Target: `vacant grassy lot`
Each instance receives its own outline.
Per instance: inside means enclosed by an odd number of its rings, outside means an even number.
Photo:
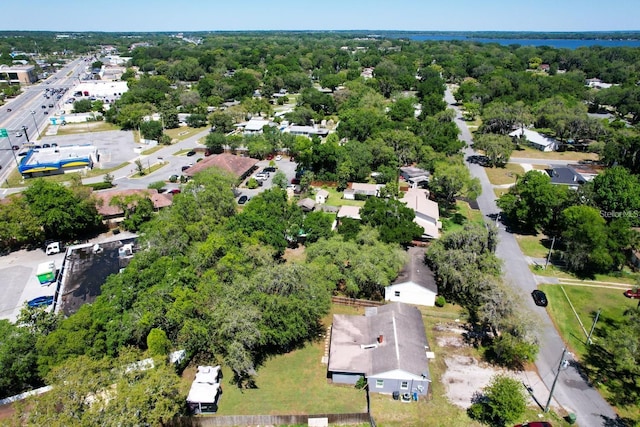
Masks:
[[[518,175],[524,175],[524,169],[519,164],[513,163],[509,163],[502,168],[498,167],[494,168],[484,168],[490,182],[494,185],[498,185],[515,184]]]
[[[621,289],[604,288],[566,285],[543,285],[539,287],[547,294],[549,302],[548,311],[563,339],[574,354],[576,359],[581,360],[587,352],[587,337],[598,309],[602,310],[592,339],[597,342],[598,332],[611,327],[612,323],[620,320],[623,316],[624,311],[637,306],[637,300],[632,300],[624,297]],[[640,421],[640,407],[615,407],[621,417]],[[600,390],[604,397],[607,398],[607,388]],[[568,300],[570,300],[578,316],[575,315]],[[578,317],[582,323],[586,332],[582,329]]]
[[[114,124],[103,121],[93,121],[95,122],[73,123],[68,123],[67,125],[58,127],[57,135],[65,135],[78,134],[92,132],[100,132],[107,131],[120,130],[120,127]]]
[[[164,133],[171,137],[172,139],[176,139],[181,141],[193,136],[207,129],[207,127],[196,128],[184,127],[181,127],[173,129],[164,129]]]
[[[586,153],[573,151],[557,152],[543,152],[537,149],[525,146],[523,146],[521,150],[514,150],[511,156],[513,158],[518,158],[558,160],[578,161],[581,160],[598,160],[599,156],[594,153]]]
[[[605,325],[607,321],[617,321],[621,319],[625,309],[637,307],[637,300],[632,300],[624,297],[623,290],[601,287],[593,287],[570,285],[543,285],[539,288],[546,293],[549,301],[548,310],[560,333],[575,355],[580,359],[587,351],[586,336],[567,299],[568,297],[576,311],[588,334],[597,310],[602,309],[599,321],[600,326]]]

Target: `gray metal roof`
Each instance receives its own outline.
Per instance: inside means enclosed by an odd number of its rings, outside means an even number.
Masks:
[[[426,355],[428,345],[421,313],[416,307],[401,303],[391,303],[368,311],[366,316],[334,315],[332,331],[329,364],[329,371],[338,372],[358,373],[371,376],[394,370],[400,370],[418,376],[424,376],[429,379],[428,361]]]

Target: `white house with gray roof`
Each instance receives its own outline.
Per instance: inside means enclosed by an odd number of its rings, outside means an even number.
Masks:
[[[364,315],[334,315],[332,327],[328,369],[329,376],[334,383],[355,384],[362,375],[366,378],[370,392],[426,395],[431,381],[426,353],[430,351],[421,314],[416,307],[401,303],[392,303],[384,306],[367,308]]]
[[[425,252],[424,248],[418,247],[410,247],[407,251],[409,258],[396,280],[390,285],[385,288],[385,300],[389,301],[428,306],[434,306],[438,290],[434,275],[432,271],[424,262]]]

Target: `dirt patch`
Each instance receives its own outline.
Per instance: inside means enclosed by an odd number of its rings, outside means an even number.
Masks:
[[[489,384],[494,376],[500,374],[505,374],[520,381],[529,393],[529,407],[538,405],[534,397],[545,404],[550,393],[536,372],[531,370],[517,372],[499,368],[480,361],[476,358],[460,354],[450,354],[443,359],[447,369],[440,379],[445,387],[446,396],[451,403],[465,409],[471,406],[473,397]],[[468,346],[462,334],[468,331],[461,329],[459,324],[453,325],[441,324],[433,328],[439,332],[436,337],[437,347],[453,349],[453,353],[459,353],[461,349]],[[552,401],[551,407],[560,409],[556,402]]]

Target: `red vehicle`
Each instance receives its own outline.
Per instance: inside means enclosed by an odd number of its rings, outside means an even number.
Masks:
[[[523,424],[519,424],[513,427],[551,427],[553,426],[549,423],[544,421],[538,421],[534,422],[531,422]]]
[[[625,291],[624,294],[627,298],[638,299],[640,299],[640,288],[636,289],[630,289]]]

